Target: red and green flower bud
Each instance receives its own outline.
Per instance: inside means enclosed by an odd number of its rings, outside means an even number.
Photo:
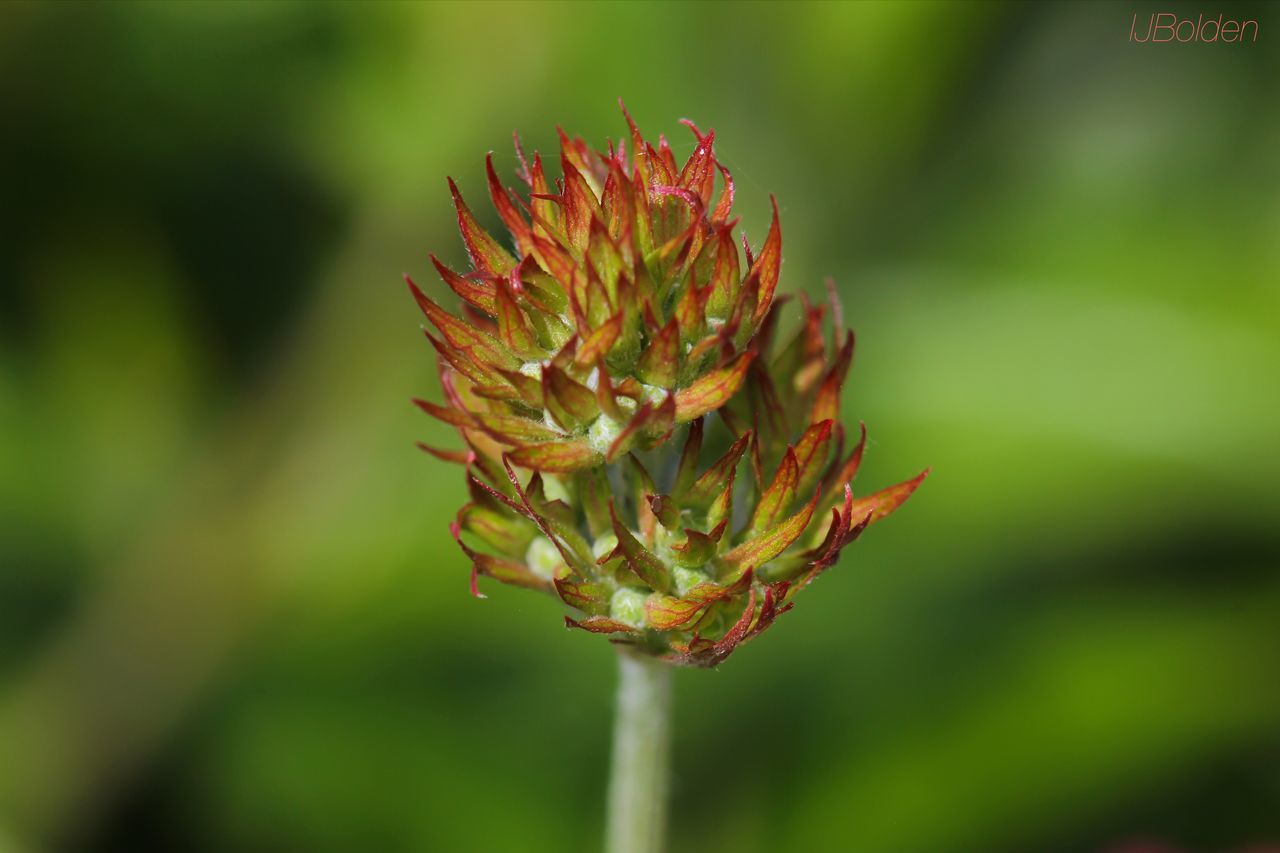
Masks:
[[[459,274],[431,256],[444,285],[434,297],[408,282],[428,322],[445,401],[414,401],[427,413],[459,430],[464,450],[422,449],[467,468],[470,500],[458,513],[451,530],[472,564],[472,592],[480,576],[558,596],[572,611],[565,623],[681,665],[714,666],[792,607],[794,595],[826,569],[867,526],[888,516],[910,496],[926,474],[860,498],[850,489],[865,447],[865,431],[846,457],[839,399],[855,346],[832,288],[829,304],[811,305],[802,295],[800,325],[783,335],[785,297],[778,297],[783,238],[775,201],[770,229],[758,251],[740,256],[731,212],[736,190],[729,172],[714,156],[714,136],[687,122],[698,144],[687,162],[678,164],[666,140],[648,144],[628,114],[629,137],[600,152],[561,133],[561,178],[552,184],[537,153],[529,164],[518,150],[523,195],[506,188],[489,158],[487,189],[510,238],[498,239],[481,228],[454,182],[448,182],[472,269]],[[440,305],[443,294],[460,300],[456,315]]]

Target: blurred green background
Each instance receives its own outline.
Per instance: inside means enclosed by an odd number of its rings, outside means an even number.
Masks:
[[[483,153],[511,171],[510,131],[546,152],[559,124],[599,145],[625,131],[614,101],[622,95],[645,133],[666,132],[680,156],[693,150],[681,116],[714,128],[753,243],[764,237],[770,191],[782,204],[786,289],[815,291],[834,275],[860,342],[844,415],[871,428],[864,491],[932,466],[935,473],[902,513],[861,540],[776,629],[715,672],[679,672],[673,851],[1114,851],[1146,839],[1193,851],[1280,842],[1280,57],[1277,7],[1115,4],[464,5],[176,4],[0,5],[0,851],[587,851],[599,848],[613,681],[613,653],[604,641],[562,630],[555,602],[495,585],[477,602],[445,525],[464,496],[462,474],[413,450],[413,440],[452,441],[407,401],[434,391],[432,359],[399,273],[433,284],[427,251],[461,263],[445,175],[484,209]],[[1168,10],[1259,18],[1256,45],[1129,45],[1130,16]]]

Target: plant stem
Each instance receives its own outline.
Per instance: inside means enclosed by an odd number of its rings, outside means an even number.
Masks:
[[[664,850],[669,787],[672,690],[672,666],[650,657],[619,650],[619,675],[611,773],[608,798],[606,853],[660,853]]]

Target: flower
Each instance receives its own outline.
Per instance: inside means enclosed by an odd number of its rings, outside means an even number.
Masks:
[[[905,501],[929,472],[864,497],[855,497],[850,486],[864,454],[866,428],[847,455],[838,398],[855,350],[832,286],[829,304],[812,305],[801,295],[800,326],[784,338],[777,330],[786,297],[775,297],[781,266],[781,232],[775,200],[771,227],[758,253],[734,241],[733,178],[713,154],[714,134],[686,121],[697,147],[682,168],[664,137],[653,147],[623,108],[631,135],[602,153],[560,131],[562,177],[553,190],[537,153],[530,166],[515,140],[526,198],[505,188],[487,159],[489,194],[513,241],[510,248],[481,229],[452,179],[449,183],[472,270],[462,275],[431,257],[446,286],[461,299],[461,316],[450,313],[407,278],[410,290],[435,330],[424,330],[437,355],[444,404],[414,400],[421,409],[458,429],[467,450],[421,449],[466,467],[470,498],[450,527],[472,564],[471,589],[479,597],[478,576],[554,594],[576,612],[564,622],[681,665],[714,666],[792,607],[794,595],[835,562],[842,548]]]

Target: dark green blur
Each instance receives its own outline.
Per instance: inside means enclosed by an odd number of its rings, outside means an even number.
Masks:
[[[557,123],[599,145],[625,131],[615,100],[622,95],[646,135],[665,132],[680,156],[693,150],[681,116],[715,129],[751,242],[763,239],[772,192],[782,209],[785,290],[818,292],[834,276],[859,342],[844,416],[870,429],[862,492],[934,469],[912,501],[850,549],[775,628],[715,672],[678,673],[673,851],[931,853],[1124,850],[1144,841],[1180,850],[1231,851],[1280,839],[1280,7],[1203,4],[370,5],[0,4],[0,852],[587,851],[599,849],[613,682],[613,654],[603,639],[563,630],[555,601],[490,584],[477,602],[446,526],[465,495],[461,471],[417,452],[413,440],[451,446],[451,435],[408,403],[436,391],[432,358],[401,272],[439,293],[426,253],[463,263],[444,176],[453,175],[488,225],[483,154],[510,175],[512,129],[532,148],[553,149]],[[1130,17],[1168,10],[1259,19],[1257,44],[1128,44]]]

